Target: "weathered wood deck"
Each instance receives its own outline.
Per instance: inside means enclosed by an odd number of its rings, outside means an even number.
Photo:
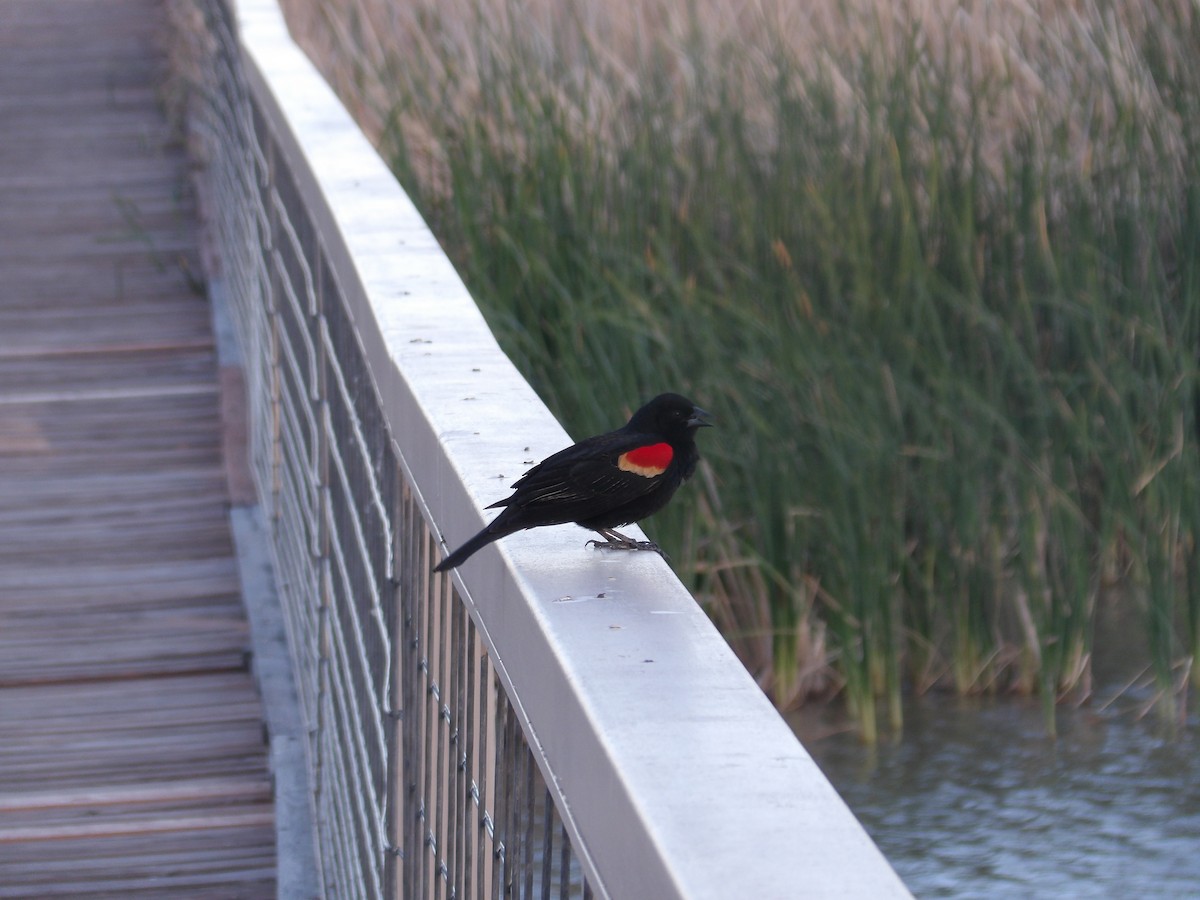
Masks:
[[[218,383],[207,303],[194,286],[196,239],[182,150],[175,146],[159,104],[165,15],[160,0],[1,0],[0,5],[0,898],[92,895],[254,897],[275,895],[273,811],[259,698],[247,666],[247,632],[227,516],[228,493],[221,458]]]

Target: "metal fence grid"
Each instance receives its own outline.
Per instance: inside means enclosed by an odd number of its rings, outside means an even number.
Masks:
[[[449,579],[431,574],[436,544],[381,410],[379,397],[335,274],[301,193],[243,76],[230,10],[219,0],[206,0],[207,55],[192,111],[192,128],[207,163],[203,175],[210,229],[230,297],[246,370],[253,470],[273,535],[276,569],[303,710],[309,726],[309,761],[323,883],[330,897],[543,898],[591,897],[551,791],[547,787],[480,633]]]

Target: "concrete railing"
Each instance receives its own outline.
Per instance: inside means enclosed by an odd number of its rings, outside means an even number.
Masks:
[[[583,549],[586,534],[571,525],[515,535],[481,552],[450,577],[431,574],[443,541],[455,546],[485,523],[483,509],[534,461],[570,441],[499,348],[477,308],[410,201],[287,32],[274,0],[213,0],[205,8],[213,39],[192,126],[207,155],[205,203],[246,366],[253,468],[268,524],[308,738],[307,754],[322,878],[329,897],[462,897],[767,898],[908,896],[891,868],[668,566],[654,554],[604,554]]]

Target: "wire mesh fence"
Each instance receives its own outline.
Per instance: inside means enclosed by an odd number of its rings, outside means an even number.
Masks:
[[[592,894],[556,805],[476,623],[447,578],[431,574],[437,546],[386,418],[336,271],[296,178],[245,75],[231,10],[221,0],[205,0],[203,33],[192,36],[203,49],[191,113],[191,129],[204,161],[202,182],[210,235],[231,302],[246,370],[253,472],[271,528],[276,569],[303,710],[309,727],[308,755],[323,882],[329,897],[566,898]]]

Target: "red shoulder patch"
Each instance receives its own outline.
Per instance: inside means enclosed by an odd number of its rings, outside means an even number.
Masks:
[[[621,455],[618,459],[618,467],[623,470],[646,477],[657,477],[665,471],[673,457],[673,450],[668,443],[657,443],[636,448]]]

